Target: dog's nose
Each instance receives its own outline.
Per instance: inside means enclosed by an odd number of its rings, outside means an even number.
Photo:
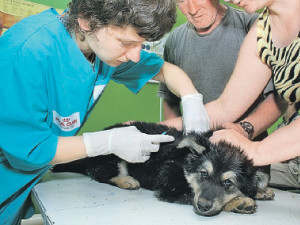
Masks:
[[[208,202],[207,201],[203,202],[199,202],[197,203],[197,207],[200,212],[205,212],[209,211],[212,207],[212,202]]]

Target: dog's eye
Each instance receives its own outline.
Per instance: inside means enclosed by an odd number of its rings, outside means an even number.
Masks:
[[[208,176],[208,175],[207,171],[200,171],[200,175],[202,179],[206,179]]]
[[[232,183],[229,179],[225,179],[227,180],[224,180],[223,185],[227,188],[229,188],[232,184]]]

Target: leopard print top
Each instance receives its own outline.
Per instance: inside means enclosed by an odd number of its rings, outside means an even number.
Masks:
[[[299,33],[297,38],[290,44],[286,47],[280,48],[275,47],[272,41],[272,36],[269,15],[268,8],[265,8],[261,15],[259,16],[257,24],[257,34],[258,52],[261,59],[263,63],[267,64],[271,69],[275,87],[280,96],[288,103],[293,102],[300,102],[300,42]]]

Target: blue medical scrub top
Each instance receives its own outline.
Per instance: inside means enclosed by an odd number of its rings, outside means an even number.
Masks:
[[[117,67],[110,67],[97,58],[95,64],[95,69],[91,66],[77,46],[63,25],[57,12],[53,8],[38,14],[24,19],[5,32],[0,39],[0,66],[1,70],[0,79],[0,175],[1,179],[0,192],[0,224],[17,224],[21,218],[31,213],[26,209],[25,204],[31,189],[42,176],[50,168],[49,163],[55,155],[59,136],[72,136],[76,134],[88,116],[91,109],[110,80],[123,84],[133,92],[137,93],[145,83],[159,72],[163,64],[162,60],[155,55],[142,51],[140,63],[127,62]]]

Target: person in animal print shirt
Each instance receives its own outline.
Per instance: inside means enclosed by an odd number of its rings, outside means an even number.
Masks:
[[[280,108],[276,101],[271,101],[262,108],[256,111],[242,122],[248,122],[249,127],[244,127],[251,137],[250,139],[246,138],[244,130],[238,124],[233,124],[248,108],[262,91],[270,79],[274,79],[275,88],[281,98],[288,103],[300,101],[300,91],[299,87],[300,81],[300,40],[299,36],[300,20],[300,0],[234,0],[233,3],[242,8],[248,13],[253,13],[257,10],[266,7],[256,23],[252,27],[247,35],[241,48],[235,69],[224,91],[218,99],[205,105],[210,121],[210,128],[214,128],[222,126],[229,129],[223,129],[215,132],[210,140],[214,142],[218,142],[224,140],[228,141],[235,145],[240,146],[256,166],[266,165],[278,162],[282,162],[300,156],[300,119],[298,118],[290,124],[281,128],[263,140],[258,142],[254,142],[250,140],[272,125],[280,115]],[[172,125],[180,129],[182,126],[182,122],[179,118],[176,121],[172,119]]]

